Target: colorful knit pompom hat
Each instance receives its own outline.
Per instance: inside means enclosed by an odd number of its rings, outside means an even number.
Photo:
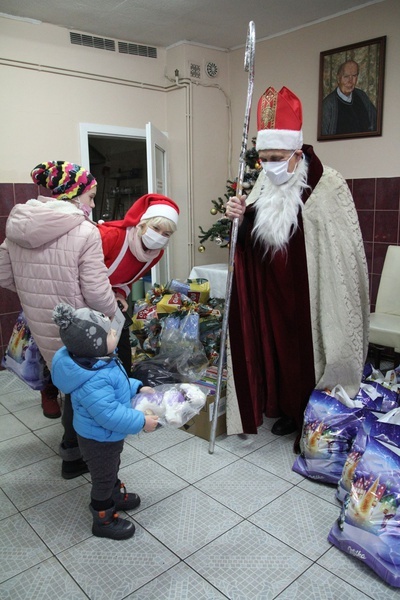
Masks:
[[[84,168],[76,164],[63,161],[48,161],[38,165],[32,170],[31,175],[32,180],[38,185],[40,185],[50,190],[55,198],[65,200],[71,200],[96,186],[97,182],[91,173]]]

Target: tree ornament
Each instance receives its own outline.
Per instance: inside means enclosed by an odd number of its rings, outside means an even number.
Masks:
[[[204,253],[205,251],[205,247],[202,245],[201,244],[198,248],[198,250],[200,253]]]
[[[211,208],[210,212],[212,215],[216,215],[218,211],[217,210],[217,209],[213,207],[214,208]]]

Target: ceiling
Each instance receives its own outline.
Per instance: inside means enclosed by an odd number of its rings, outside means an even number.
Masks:
[[[385,0],[252,0],[248,2],[244,0],[0,0],[0,14],[39,21],[63,27],[80,33],[158,47],[168,47],[183,41],[224,49],[237,48],[245,44],[249,21],[254,21],[256,40],[269,38]]]

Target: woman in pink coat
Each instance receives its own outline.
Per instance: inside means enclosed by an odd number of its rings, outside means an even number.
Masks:
[[[89,307],[113,318],[117,309],[117,302],[108,278],[99,231],[86,215],[94,204],[97,182],[87,170],[78,165],[62,161],[49,161],[34,168],[31,174],[33,181],[51,191],[52,197],[39,196],[22,204],[15,205],[11,211],[6,223],[6,239],[0,247],[0,286],[17,292],[32,334],[49,368],[54,354],[62,345],[58,328],[52,321],[53,308],[60,302],[65,302],[76,308]],[[58,390],[50,383],[42,393],[42,406],[45,416],[52,418],[61,416],[57,399]],[[80,473],[82,466],[79,457],[71,452],[72,460],[68,466],[63,461],[63,470]]]

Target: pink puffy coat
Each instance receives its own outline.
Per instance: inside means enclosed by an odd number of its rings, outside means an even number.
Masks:
[[[58,327],[52,322],[52,311],[58,302],[63,301],[76,308],[87,306],[103,313],[112,318],[117,310],[116,300],[109,281],[103,255],[101,239],[97,227],[85,217],[80,209],[70,202],[50,199],[41,196],[36,200],[30,200],[25,204],[18,204],[13,207],[6,224],[6,239],[0,247],[0,286],[17,292],[33,336],[49,368],[54,354],[63,344],[60,339]]]

